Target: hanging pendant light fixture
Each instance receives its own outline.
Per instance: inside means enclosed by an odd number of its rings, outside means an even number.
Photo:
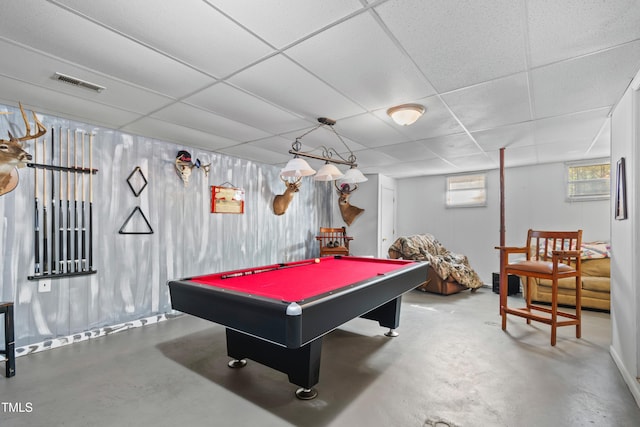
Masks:
[[[315,174],[316,172],[305,160],[296,156],[292,159],[288,161],[287,165],[282,169],[280,175],[286,177],[297,177],[309,176]]]
[[[367,181],[368,179],[361,171],[354,167],[353,167],[348,170],[345,173],[340,179],[341,182],[346,183],[358,183]]]
[[[340,178],[345,175],[334,165],[328,162],[320,168],[314,177],[314,181],[333,181]]]
[[[342,137],[337,133],[333,127],[337,121],[329,118],[321,117],[317,119],[319,124],[295,139],[289,153],[295,155],[281,171],[281,176],[297,177],[315,175],[313,180],[320,181],[332,181],[343,178],[344,174],[334,165],[346,165],[351,168],[346,172],[360,181],[356,182],[362,182],[368,180],[364,176],[357,168],[356,157],[346,144]],[[301,151],[302,147],[301,139],[310,133],[321,127],[325,127],[332,131],[349,152],[347,159],[340,154],[334,148],[323,146],[318,147],[322,150],[321,155],[310,152]],[[306,161],[299,157],[304,157],[324,161],[325,163],[316,173]]]

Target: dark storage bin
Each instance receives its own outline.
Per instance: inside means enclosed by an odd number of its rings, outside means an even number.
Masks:
[[[516,294],[520,292],[520,277],[513,275],[508,275],[508,295]],[[499,273],[492,273],[493,287],[493,292],[499,294],[500,291],[499,286],[500,277]]]

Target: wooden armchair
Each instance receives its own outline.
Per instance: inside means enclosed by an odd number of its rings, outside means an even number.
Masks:
[[[495,247],[501,251],[500,262],[500,312],[502,316],[502,329],[506,331],[506,315],[511,314],[525,318],[529,325],[532,320],[551,325],[551,345],[556,346],[556,327],[576,325],[576,338],[581,338],[581,246],[582,230],[565,232],[561,231],[540,231],[528,230],[526,247]],[[526,308],[510,308],[507,304],[507,278],[509,274],[515,275],[526,278],[525,294]],[[576,305],[574,313],[558,310],[558,281],[565,278],[575,278]],[[532,278],[550,279],[552,284],[552,301],[550,307],[531,304],[530,282]],[[526,254],[526,260],[509,263],[510,254]],[[559,318],[568,320],[557,320]]]
[[[353,238],[346,235],[346,227],[334,228],[321,227],[319,234],[315,239],[319,241],[320,249],[320,256],[349,255],[349,243]]]

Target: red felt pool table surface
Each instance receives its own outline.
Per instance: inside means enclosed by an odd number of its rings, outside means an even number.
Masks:
[[[200,276],[189,278],[191,282],[244,293],[290,302],[302,301],[306,299],[352,285],[375,276],[387,274],[413,263],[412,261],[357,257],[322,257],[318,263],[313,259],[283,264],[273,265]]]

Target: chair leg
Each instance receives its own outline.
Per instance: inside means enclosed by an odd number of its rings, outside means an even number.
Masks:
[[[551,318],[551,346],[556,346],[557,330],[557,316],[558,304],[557,297],[558,287],[557,278],[554,278],[552,282],[552,295]]]
[[[576,338],[581,338],[581,277],[576,277],[576,301],[575,312],[577,320],[576,331]]]
[[[532,278],[527,276],[526,279],[526,294],[525,296],[526,306],[530,313],[531,311],[531,289],[530,282]],[[530,325],[531,324],[531,320],[530,318],[526,318],[526,323]]]

